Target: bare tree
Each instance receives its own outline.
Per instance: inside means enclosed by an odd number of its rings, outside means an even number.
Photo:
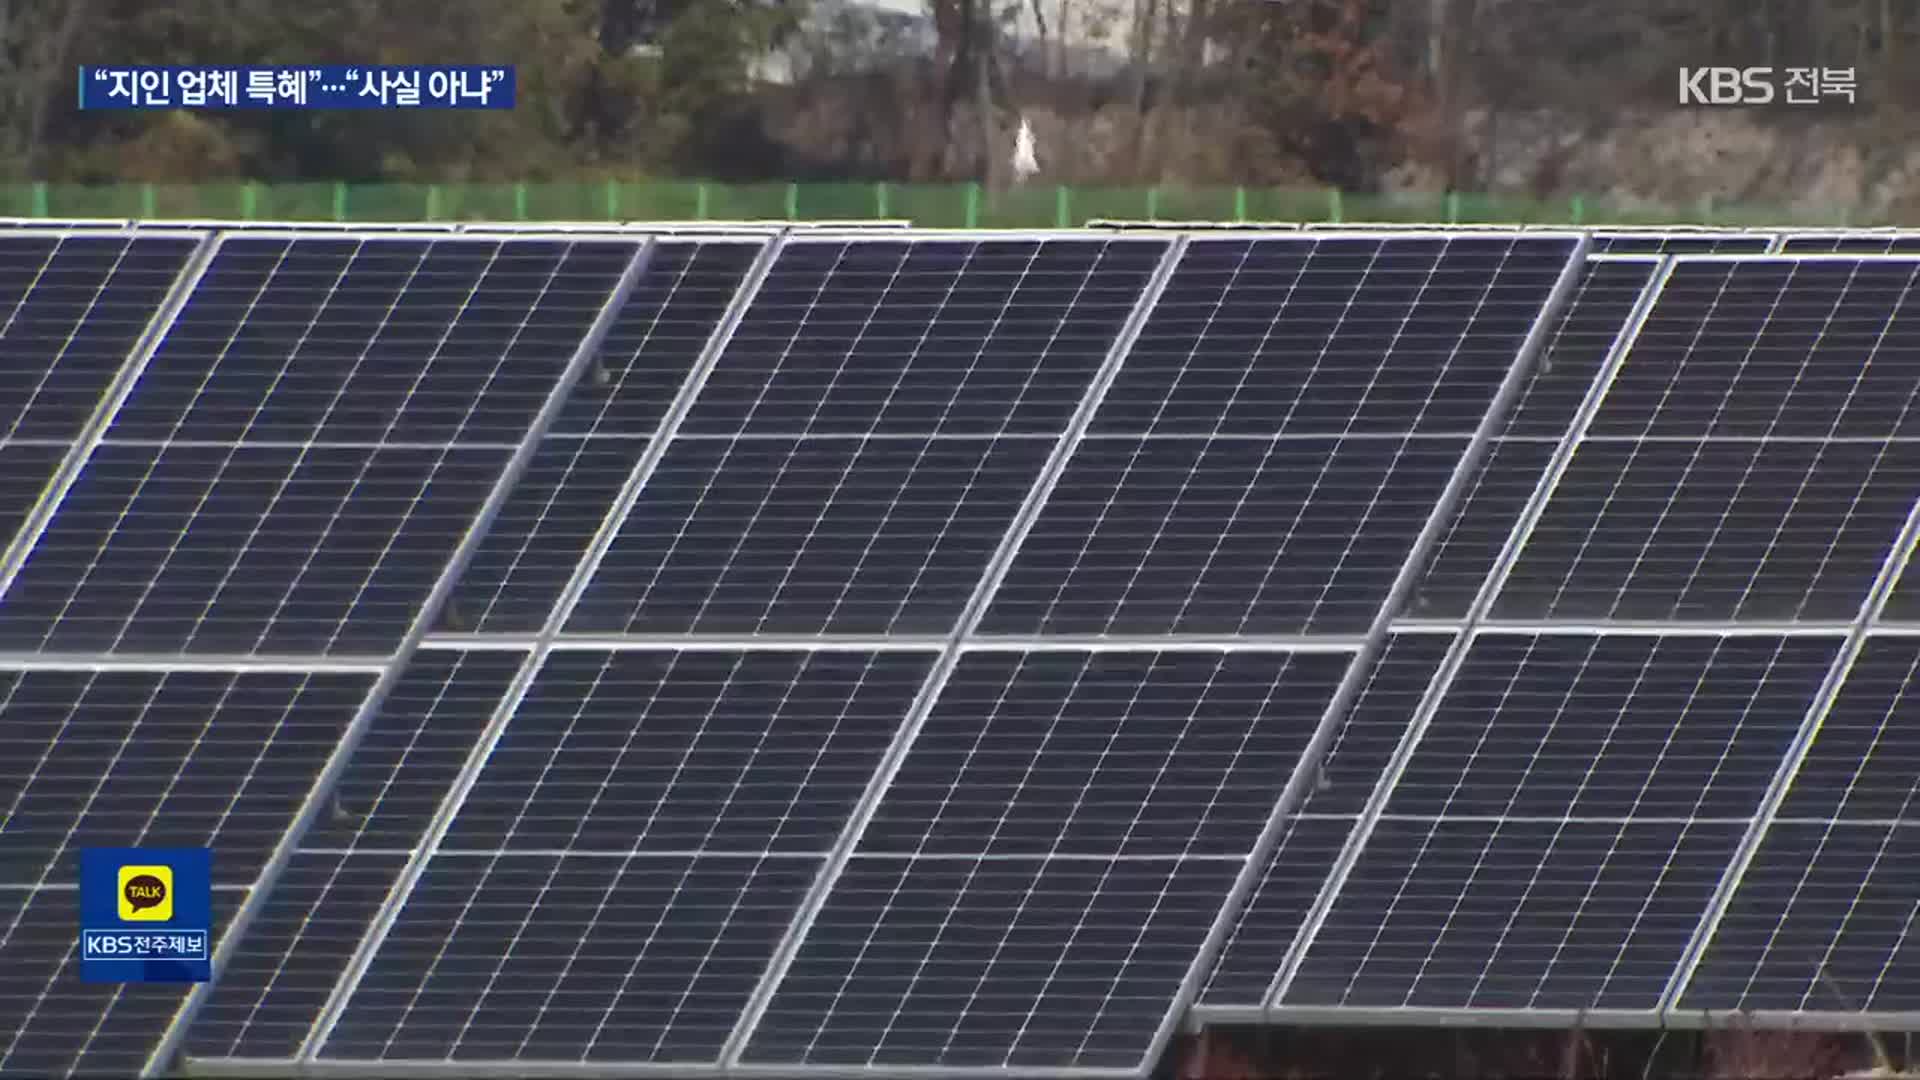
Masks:
[[[19,175],[35,175],[41,158],[48,111],[56,91],[62,89],[70,71],[71,50],[87,12],[90,0],[0,0],[0,141],[7,171]]]

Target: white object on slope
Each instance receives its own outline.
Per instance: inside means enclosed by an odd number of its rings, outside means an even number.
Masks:
[[[1023,114],[1016,135],[1011,165],[1017,182],[1023,182],[1039,171],[1036,155],[1034,134],[1029,121]]]

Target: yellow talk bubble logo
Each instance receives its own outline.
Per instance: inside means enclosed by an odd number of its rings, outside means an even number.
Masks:
[[[173,917],[173,876],[171,866],[122,866],[118,872],[118,913],[121,921],[167,921]]]

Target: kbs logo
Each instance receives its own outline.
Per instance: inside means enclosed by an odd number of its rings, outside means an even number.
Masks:
[[[1679,69],[1679,103],[1683,105],[1765,105],[1780,101],[1788,105],[1812,105],[1827,101],[1855,102],[1855,74],[1852,68],[1786,68],[1780,78],[1773,67],[1698,67]]]
[[[1703,67],[1699,68],[1681,68],[1679,74],[1679,100],[1680,104],[1747,105],[1769,104],[1775,100],[1776,92],[1772,79],[1773,69],[1769,67],[1734,68],[1730,67]]]

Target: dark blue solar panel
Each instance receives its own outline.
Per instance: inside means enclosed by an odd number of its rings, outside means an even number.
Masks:
[[[1920,411],[1915,410],[1920,370],[1907,359],[1920,350],[1920,295],[1912,290],[1920,260],[1770,259],[1677,263],[1591,426],[1595,435],[1867,437],[1920,434]]]
[[[566,629],[573,632],[860,633],[945,633],[951,630],[1053,446],[1049,439],[872,439],[676,440],[650,479],[582,597]]]
[[[1821,723],[1778,813],[1733,896],[1680,1002],[1686,1008],[1849,1011],[1908,1011],[1920,1006],[1920,987],[1911,974],[1920,963],[1920,945],[1911,932],[1920,880],[1920,745],[1910,722],[1913,695],[1920,686],[1920,639],[1870,637]]]
[[[1340,653],[969,652],[950,678],[860,842],[861,854],[992,856],[1100,855],[1105,856],[1246,855],[1327,707],[1351,658]]]
[[[1477,236],[1403,238],[1282,238],[1278,239],[1197,238],[1191,243],[1095,418],[1095,432],[1371,435],[1406,431],[1466,433],[1476,428],[1575,251],[1575,240],[1555,237]]]
[[[448,441],[516,442],[524,434],[636,251],[637,242],[313,237],[294,239],[233,236],[222,239],[220,250],[109,430],[110,439]]]
[[[932,653],[616,651],[554,651],[493,751],[446,839],[368,971],[325,1051],[332,1057],[706,1061],[717,1055],[804,894],[916,697],[933,661]]]
[[[1790,254],[1836,253],[1843,254],[1920,254],[1920,235],[1909,234],[1862,234],[1800,235],[1786,237],[1783,253]]]
[[[856,241],[795,239],[785,248],[735,333],[683,428],[687,433],[944,434],[1059,433],[1065,427],[1168,246],[1160,239],[1036,240],[882,239]]]
[[[922,859],[856,856],[841,874],[744,1052],[746,1064],[872,1065],[878,1068],[933,1065],[1019,1068],[1142,1067],[1153,1037],[1242,863],[1238,859],[1056,860],[1025,858],[987,860]]]
[[[1434,438],[1229,440],[1090,438],[1081,443],[1002,583],[982,628],[987,633],[1251,633],[1358,632],[1368,628],[1464,448],[1467,440]]]
[[[556,434],[652,436],[726,311],[763,246],[762,242],[712,241],[702,243],[669,241],[658,243],[649,255],[646,271],[619,312],[586,377],[579,382],[551,431]]]
[[[309,1031],[413,848],[418,844],[525,657],[512,651],[447,652],[429,649],[417,652],[381,704],[324,807],[311,826],[192,1025],[187,1052],[208,1057],[284,1058],[291,1055]]]
[[[932,663],[929,653],[632,651],[553,652],[497,744],[445,842],[445,848],[466,850],[769,851],[825,854],[906,715]]]
[[[1920,820],[1920,730],[1905,720],[1920,703],[1920,638],[1870,637],[1851,667],[1805,756],[1779,810],[1781,817],[1814,820]]]
[[[1770,828],[1679,1003],[1681,1008],[1900,1013],[1920,1009],[1920,987],[1912,974],[1920,965],[1920,938],[1912,933],[1916,902],[1920,894],[1920,820],[1896,824],[1887,821],[1775,822]]]
[[[26,522],[45,492],[47,483],[58,469],[68,451],[66,446],[49,444],[0,444],[0,552],[4,552]]]
[[[1853,618],[1901,529],[1920,484],[1920,444],[1860,442],[1836,443],[1708,440],[1704,441],[1588,442],[1579,447],[1495,605],[1496,615],[1520,618],[1847,620]]]
[[[158,448],[104,444],[94,453],[0,605],[0,647],[49,651],[382,653],[396,648],[491,488],[508,454],[503,450],[388,450],[190,445]]]
[[[1346,713],[1299,809],[1284,822],[1281,840],[1220,954],[1200,1000],[1205,1004],[1259,1006],[1342,848],[1405,734],[1426,690],[1454,639],[1452,634],[1400,634],[1389,637],[1359,697]]]
[[[1285,995],[1284,1004],[1477,1008],[1651,1008],[1656,1005],[1763,795],[1830,669],[1839,642],[1833,638],[1595,636],[1570,634],[1479,636],[1395,787],[1374,832]]]
[[[5,393],[0,395],[0,441],[16,438],[72,439],[77,437],[157,311],[199,242],[188,237],[72,234],[65,236],[9,236],[0,241],[0,372],[5,372]]]
[[[533,632],[542,628],[649,443],[645,440],[616,438],[544,438],[464,570],[449,603],[438,613],[437,630],[448,632]]]
[[[1678,255],[1685,254],[1765,254],[1772,243],[1772,237],[1764,234],[1636,233],[1597,233],[1593,236],[1591,250],[1596,254],[1621,254],[1634,253]]]
[[[0,889],[0,1075],[27,1077],[124,1077],[137,1075],[190,990],[185,984],[121,984],[81,982],[79,968],[77,891],[62,887],[32,891]],[[209,942],[215,949],[244,892],[218,888],[212,894],[213,931]]]
[[[0,847],[0,884],[72,884],[78,881],[78,850],[83,847],[217,847],[216,880],[249,884],[265,861],[375,679],[369,674],[177,671],[0,670],[0,790],[6,791],[5,847]]]
[[[408,903],[323,1052],[324,1057],[477,1061],[525,1060],[706,1063],[715,1059],[820,864],[819,858],[670,854],[607,858],[517,854],[498,859],[473,855],[438,855]]]

